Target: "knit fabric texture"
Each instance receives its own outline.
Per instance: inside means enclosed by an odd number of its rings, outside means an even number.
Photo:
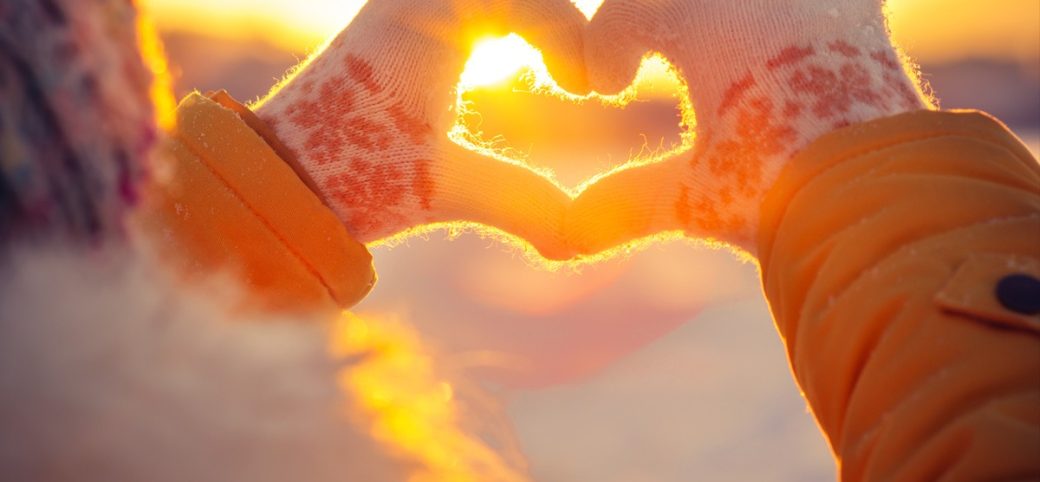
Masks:
[[[327,204],[337,213],[353,236],[363,242],[378,240],[423,224],[451,221],[472,221],[511,232],[539,246],[559,246],[560,224],[569,199],[550,182],[521,166],[504,162],[461,147],[449,140],[448,133],[455,119],[456,84],[474,44],[482,38],[517,32],[542,49],[548,66],[560,83],[575,89],[584,88],[583,41],[585,19],[569,0],[437,0],[420,2],[369,2],[337,38],[293,73],[254,109],[291,151]]]
[[[137,15],[133,3],[127,0],[6,0],[0,4],[0,245],[11,238],[59,233],[64,237],[93,242],[124,234],[124,215],[138,200],[140,183],[146,176],[146,159],[157,138],[157,128],[149,93],[152,77],[142,58],[138,45]]]
[[[761,201],[789,159],[816,139],[834,129],[929,106],[908,69],[890,40],[880,0],[833,0],[821,1],[781,0],[607,0],[591,23],[586,41],[590,84],[600,92],[614,92],[630,84],[642,58],[649,52],[661,52],[687,82],[695,117],[693,152],[679,155],[654,168],[655,174],[624,172],[604,186],[593,186],[584,202],[590,210],[612,199],[625,198],[634,211],[657,225],[640,227],[648,233],[679,228],[694,237],[713,238],[754,252]]]

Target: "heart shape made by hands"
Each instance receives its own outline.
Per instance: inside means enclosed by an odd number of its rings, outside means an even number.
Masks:
[[[678,175],[669,159],[690,154],[694,116],[684,82],[662,57],[646,57],[637,77],[624,91],[610,95],[595,93],[580,95],[567,92],[554,82],[542,64],[532,64],[504,81],[482,86],[468,86],[460,83],[456,123],[449,135],[455,143],[499,161],[523,166],[529,174],[549,183],[567,197],[533,194],[529,203],[569,203],[542,211],[565,213],[561,222],[549,222],[540,227],[525,227],[524,233],[507,232],[508,237],[537,251],[544,260],[587,263],[614,256],[659,239],[670,239],[681,229],[670,213],[648,211],[644,206],[615,195],[628,183],[649,182],[659,186],[662,198],[678,196]],[[591,142],[600,147],[604,141],[613,145],[612,154],[627,151],[623,162],[588,160],[589,154],[609,150],[590,147]],[[516,148],[518,138],[531,143],[527,150]],[[560,230],[554,233],[528,234],[532,229]],[[563,142],[566,146],[533,144],[538,141]],[[544,152],[552,152],[553,161],[546,162]],[[568,162],[553,162],[567,158]]]

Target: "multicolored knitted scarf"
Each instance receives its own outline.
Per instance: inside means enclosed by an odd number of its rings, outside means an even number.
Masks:
[[[122,234],[125,214],[137,202],[139,187],[147,172],[147,159],[159,135],[150,94],[153,76],[141,55],[137,12],[133,0],[6,0],[0,4],[0,246],[13,238],[53,235],[94,242]]]

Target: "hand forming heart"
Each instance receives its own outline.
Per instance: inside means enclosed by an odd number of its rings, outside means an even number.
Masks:
[[[817,138],[841,127],[926,107],[925,101],[888,36],[881,0],[744,0],[737,2],[722,0],[607,0],[591,23],[586,37],[588,74],[593,87],[607,91],[620,90],[632,80],[641,57],[648,51],[660,52],[690,84],[690,102],[696,113],[695,142],[692,154],[680,152],[658,164],[621,172],[590,187],[571,210],[570,241],[592,252],[660,231],[681,230],[691,237],[715,239],[756,253],[760,204],[787,162]]]
[[[369,242],[432,222],[469,221],[496,227],[527,240],[549,260],[592,254],[660,231],[681,230],[692,236],[715,238],[754,252],[759,204],[786,161],[815,138],[835,128],[925,106],[913,81],[907,76],[885,30],[880,0],[832,0],[821,2],[758,0],[737,3],[719,0],[608,0],[589,24],[568,0],[435,0],[420,4],[392,0],[368,3],[349,27],[322,53],[298,71],[257,110],[295,154],[317,190],[359,240]],[[631,82],[641,59],[650,51],[661,52],[692,85],[691,102],[698,114],[694,153],[678,153],[661,163],[623,170],[599,180],[574,200],[536,172],[458,146],[448,139],[457,81],[475,38],[515,31],[542,49],[549,69],[564,88],[582,92],[587,76],[593,86],[608,91],[620,90]]]
[[[581,90],[585,85],[583,64],[571,65],[565,60],[582,58],[585,17],[567,0],[437,0],[418,2],[392,0],[368,2],[346,29],[326,49],[302,68],[256,110],[293,152],[321,196],[358,240],[365,242],[381,239],[411,228],[437,222],[468,221],[493,226],[532,242],[548,257],[565,258],[562,222],[570,199],[551,182],[519,164],[504,163],[455,144],[446,135],[454,120],[455,86],[477,38],[516,31],[542,47],[557,78],[565,87]]]

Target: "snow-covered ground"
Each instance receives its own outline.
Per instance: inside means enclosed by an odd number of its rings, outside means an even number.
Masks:
[[[381,280],[372,296],[358,307],[359,312],[403,311],[447,361],[477,349],[483,339],[488,348],[505,352],[503,364],[471,373],[508,386],[495,391],[505,404],[536,482],[600,481],[609,482],[714,480],[718,481],[833,481],[836,466],[796,387],[758,285],[756,267],[741,263],[728,253],[673,242],[581,274],[547,273],[522,261],[498,245],[468,234],[449,242],[436,235],[375,253]],[[552,292],[578,293],[564,305],[519,315],[505,299],[509,287],[494,288],[494,278],[476,288],[468,279],[472,271],[488,263],[510,279],[553,286]],[[515,377],[511,369],[534,366],[534,375]],[[515,293],[532,297],[527,306],[533,305],[537,294]]]

